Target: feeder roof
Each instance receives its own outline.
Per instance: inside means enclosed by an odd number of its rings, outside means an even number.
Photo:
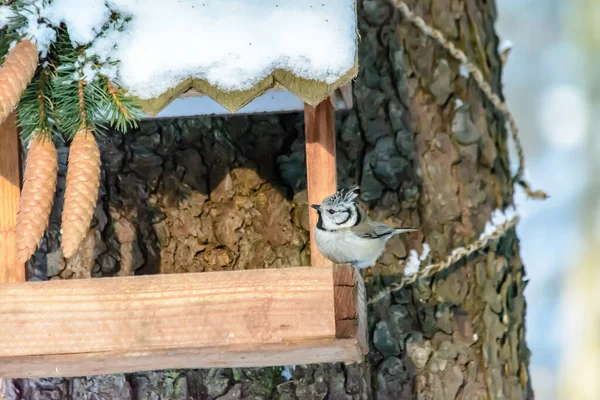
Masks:
[[[91,42],[88,54],[96,55],[102,60],[118,60],[115,74],[122,86],[139,99],[145,114],[156,115],[172,101],[184,94],[195,93],[207,95],[233,113],[268,90],[285,88],[309,104],[316,105],[357,75],[356,49],[356,13],[355,0],[202,0],[144,0],[88,0],[88,7],[98,6],[89,13],[95,13],[95,19],[88,16],[87,20],[95,20],[97,26],[111,11],[131,18],[123,25],[124,29],[106,32]],[[77,33],[86,32],[85,28],[77,27]],[[74,0],[55,0],[55,3],[70,2]],[[83,22],[73,18],[75,24]]]

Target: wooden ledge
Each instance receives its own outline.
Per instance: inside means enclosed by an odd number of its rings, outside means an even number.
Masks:
[[[359,332],[366,322],[359,322],[352,269],[348,265],[324,268],[299,267],[295,268],[129,277],[1,284],[0,293],[0,377],[10,378],[59,376],[64,377],[174,368],[242,367],[332,362],[361,362],[367,347]]]
[[[172,101],[155,116],[142,113],[142,118],[147,120],[182,117],[192,117],[208,115],[240,115],[263,114],[298,112],[304,110],[305,104],[299,97],[282,87],[276,87],[259,96],[236,112],[232,113],[213,99],[193,90],[184,93]],[[335,91],[329,99],[336,111],[353,109],[352,82],[350,82]]]

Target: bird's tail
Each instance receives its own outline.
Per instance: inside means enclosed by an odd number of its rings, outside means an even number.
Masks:
[[[397,234],[405,233],[410,232],[415,232],[418,230],[416,229],[394,229],[394,235]]]

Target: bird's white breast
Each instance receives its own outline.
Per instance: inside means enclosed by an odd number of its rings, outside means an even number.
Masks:
[[[318,249],[325,257],[336,263],[354,263],[356,267],[364,268],[375,264],[385,247],[386,240],[371,239],[361,238],[349,230],[328,231],[316,229],[315,234],[315,238]]]

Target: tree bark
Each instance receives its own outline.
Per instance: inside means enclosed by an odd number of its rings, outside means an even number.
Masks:
[[[67,262],[60,256],[58,226],[62,203],[60,190],[48,234],[28,267],[31,279],[53,279],[137,273],[163,273],[307,265],[310,259],[302,115],[291,115],[193,119],[143,123],[140,131],[123,136],[113,132],[101,143],[103,166],[101,194],[93,225],[79,253]],[[359,0],[360,74],[354,85],[355,109],[336,115],[339,187],[361,183],[361,199],[374,218],[402,227],[418,227],[421,234],[393,239],[376,267],[369,269],[366,279],[370,295],[402,277],[401,262],[412,248],[421,254],[425,242],[432,248],[428,261],[439,261],[456,248],[477,239],[494,210],[513,204],[504,122],[454,60],[445,51],[400,18],[385,0]],[[280,368],[167,371],[70,379],[8,381],[7,398],[44,398],[195,399],[365,399],[533,399],[528,370],[529,353],[524,338],[524,271],[514,230],[499,242],[433,278],[398,291],[369,308],[370,352],[364,364],[296,366],[287,380]],[[494,27],[496,12],[494,1],[462,0],[410,0],[413,10],[455,42],[482,70],[496,92],[501,92],[501,67]],[[59,148],[62,175],[68,149]]]

